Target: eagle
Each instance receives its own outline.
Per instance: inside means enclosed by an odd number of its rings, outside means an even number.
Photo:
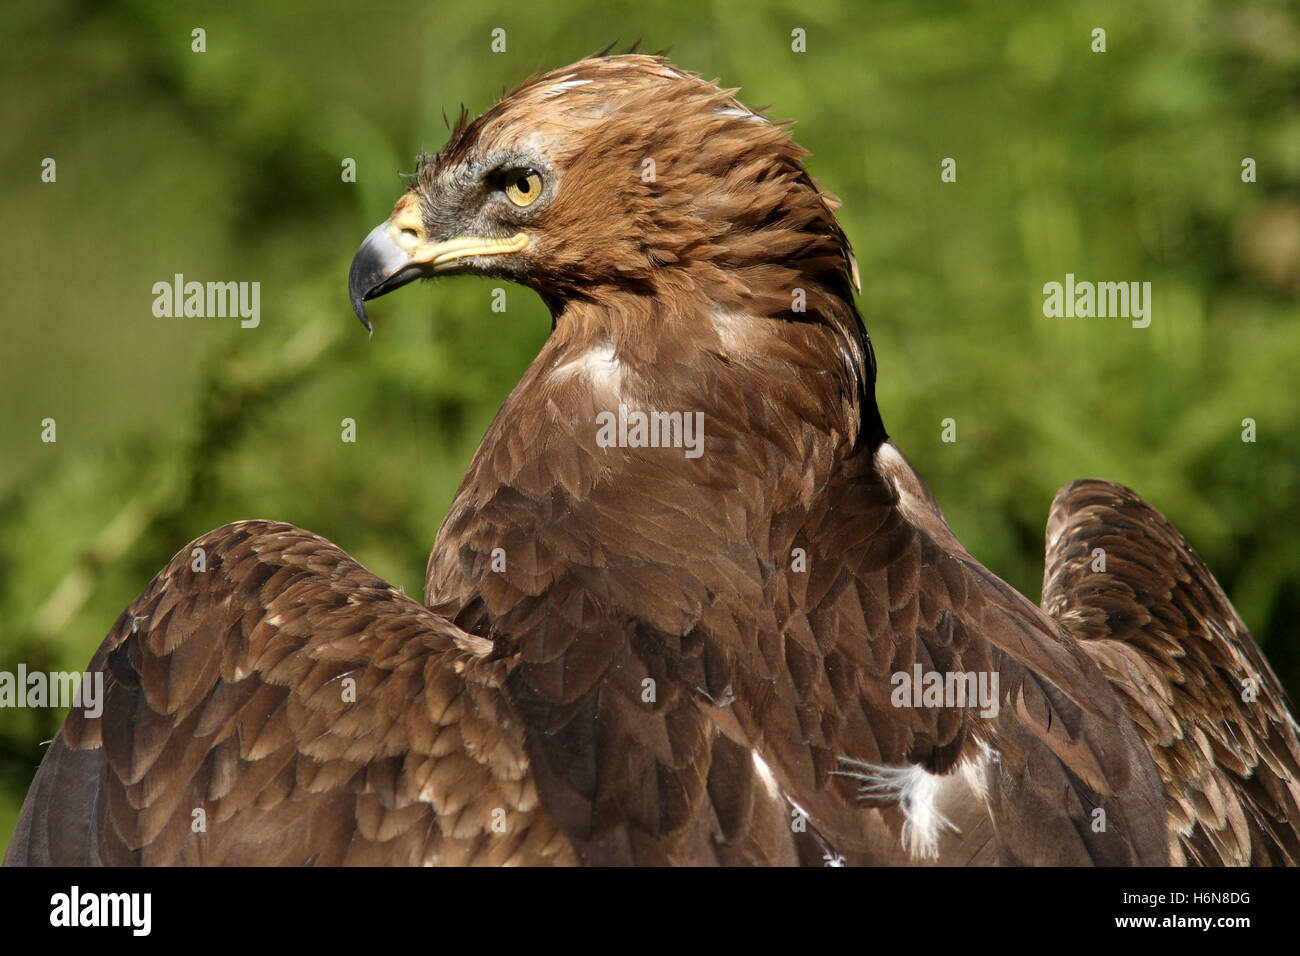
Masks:
[[[442,152],[426,157],[389,218],[366,237],[349,271],[351,303],[368,328],[366,303],[416,279],[468,272],[533,288],[553,315],[550,336],[487,430],[435,540],[422,603],[373,575],[329,540],[289,524],[253,519],[222,526],[183,547],[115,622],[87,669],[106,685],[102,714],[74,708],[39,766],[7,854],[6,864],[880,865],[1293,864],[1300,860],[1300,741],[1280,683],[1209,569],[1172,524],[1128,488],[1100,480],[1074,481],[1055,496],[1048,521],[1041,607],[981,566],[951,532],[931,492],[887,433],[875,400],[876,360],[854,298],[859,272],[832,197],[809,174],[789,128],[659,55],[599,55],[528,80],[471,123],[463,112]]]

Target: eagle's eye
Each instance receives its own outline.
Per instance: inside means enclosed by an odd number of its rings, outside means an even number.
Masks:
[[[505,191],[507,196],[514,205],[522,208],[530,206],[540,197],[542,190],[542,179],[539,173],[531,167],[507,173]]]

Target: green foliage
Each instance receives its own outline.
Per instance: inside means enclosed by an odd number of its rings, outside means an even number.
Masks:
[[[1294,9],[1281,2],[941,4],[604,3],[582,0],[550,4],[176,4],[160,0],[91,7],[70,3],[4,7],[4,78],[0,274],[7,305],[0,427],[0,668],[81,669],[117,615],[182,544],[227,520],[266,516],[294,522],[333,539],[379,574],[420,594],[428,549],[478,438],[548,333],[549,317],[533,293],[511,286],[505,314],[490,311],[491,281],[456,278],[376,302],[373,339],[353,319],[345,295],[348,261],[367,229],[386,216],[420,147],[437,148],[462,100],[476,114],[525,76],[635,38],[797,124],[814,176],[844,200],[841,218],[856,247],[864,285],[860,303],[879,354],[879,401],[891,432],[930,483],[957,533],[977,557],[1034,599],[1039,593],[1044,518],[1056,487],[1082,475],[1125,481],[1167,514],[1206,557],[1293,692],[1300,686],[1300,547],[1296,546],[1300,343],[1300,121],[1293,110],[1300,40]],[[155,318],[150,287],[173,276],[262,282],[262,326],[245,331],[236,320]],[[1152,282],[1153,324],[1141,331],[1122,320],[1044,318],[1042,286],[1070,272],[1081,279]],[[0,710],[0,841],[6,840],[33,769],[63,716],[49,711]],[[39,441],[42,418],[58,420],[58,443]],[[507,29],[507,53],[489,52],[492,28]],[[58,160],[57,183],[39,181],[44,156]],[[341,419],[356,419],[357,444],[339,441]],[[1107,53],[1089,51],[1093,28],[1107,29]],[[1240,181],[1244,156],[1257,160],[1259,182]],[[790,52],[792,28],[807,30],[807,53]],[[940,182],[942,158],[957,159],[957,182]],[[342,158],[357,160],[358,182],[341,182]],[[940,421],[955,418],[957,442],[940,441]],[[1245,417],[1258,422],[1258,442],[1240,441]],[[205,28],[207,53],[191,52],[193,28]]]

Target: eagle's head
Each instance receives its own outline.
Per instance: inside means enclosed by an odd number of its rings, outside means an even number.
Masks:
[[[791,140],[787,125],[772,122],[742,105],[730,91],[675,68],[661,57],[630,54],[593,58],[527,81],[472,124],[460,118],[446,147],[435,157],[422,157],[415,180],[387,220],[369,234],[351,266],[350,293],[356,312],[369,327],[363,303],[420,277],[465,272],[505,278],[535,288],[558,317],[575,299],[594,304],[618,296],[705,301],[759,315],[789,316],[799,287],[808,300],[822,294],[852,301],[848,282],[858,282],[851,249],[832,213],[838,201],[818,188],[801,164],[806,153]]]

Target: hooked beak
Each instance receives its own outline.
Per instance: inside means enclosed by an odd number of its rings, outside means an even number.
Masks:
[[[416,198],[409,193],[399,200],[390,219],[374,228],[363,242],[352,263],[349,276],[349,295],[355,312],[368,330],[371,326],[365,311],[364,303],[387,293],[418,278],[451,271],[454,262],[465,257],[516,253],[528,245],[529,237],[522,232],[505,239],[467,235],[436,242],[428,241]]]

